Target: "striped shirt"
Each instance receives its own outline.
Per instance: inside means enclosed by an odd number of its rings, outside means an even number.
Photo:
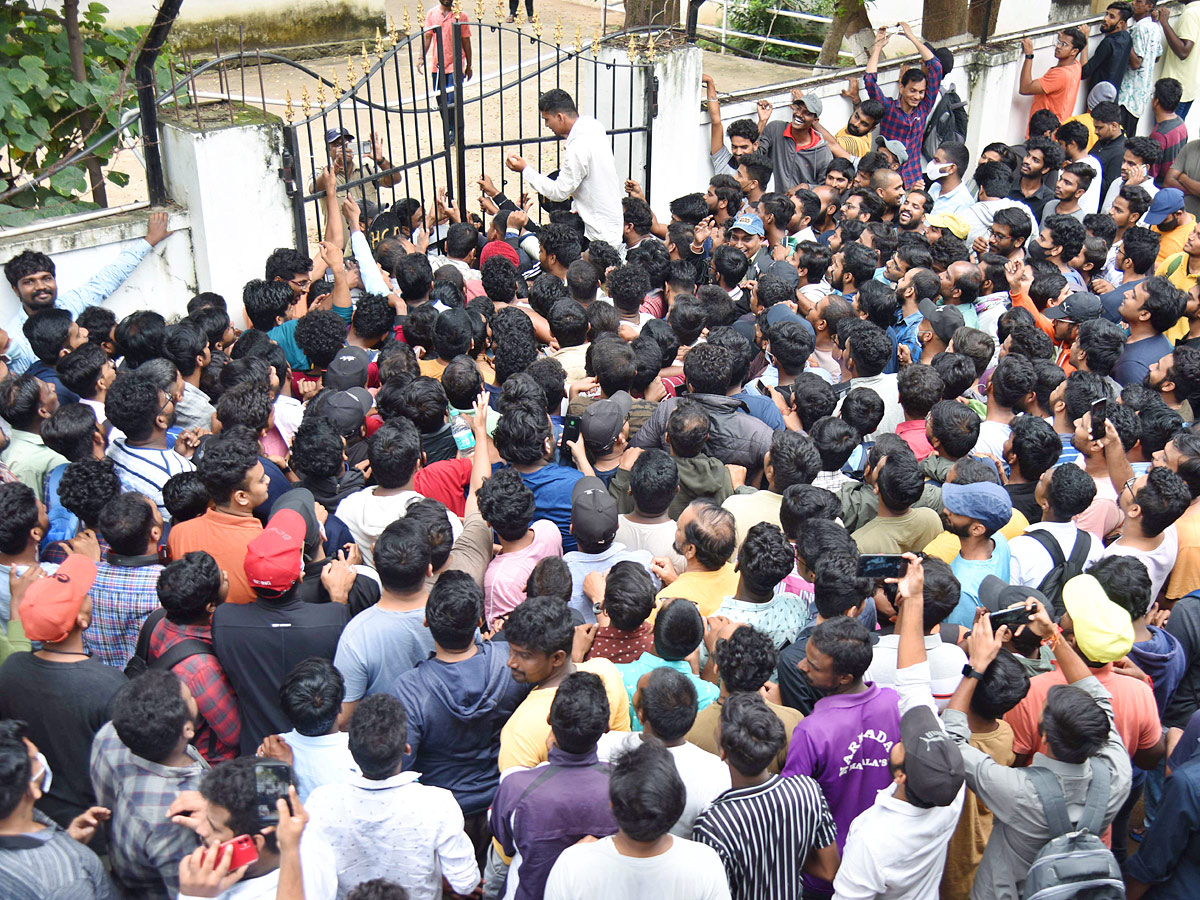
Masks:
[[[836,843],[836,826],[818,783],[806,776],[787,777],[772,776],[760,785],[726,791],[697,818],[692,839],[714,848],[723,862],[733,900],[799,900],[802,896],[802,870],[810,851]]]
[[[52,896],[56,900],[117,900],[117,894],[98,857],[87,847],[71,838],[64,830],[35,808],[34,820],[45,827],[41,830],[18,835],[0,835],[0,896],[8,900],[43,900]]]
[[[171,450],[127,446],[125,438],[118,438],[110,444],[107,455],[112,461],[124,490],[140,492],[155,502],[165,522],[170,522],[172,516],[163,503],[162,487],[173,475],[196,470],[193,462]]]

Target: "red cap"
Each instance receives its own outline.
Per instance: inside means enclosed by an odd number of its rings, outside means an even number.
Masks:
[[[481,266],[491,257],[497,255],[509,260],[517,268],[520,263],[519,256],[516,250],[506,242],[501,240],[494,240],[487,243],[480,252],[479,265]]]
[[[19,607],[19,616],[26,635],[30,640],[54,643],[64,640],[73,630],[77,618],[96,576],[95,562],[80,554],[70,554],[54,573],[39,579],[30,585]]]
[[[301,515],[293,509],[283,509],[271,517],[266,528],[247,545],[244,568],[249,581],[252,587],[281,593],[287,591],[300,579],[302,571],[302,554],[306,531],[306,525]]]

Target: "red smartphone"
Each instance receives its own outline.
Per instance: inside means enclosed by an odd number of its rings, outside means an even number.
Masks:
[[[257,847],[252,837],[248,835],[241,835],[219,845],[216,851],[218,864],[226,849],[232,846],[232,855],[230,859],[229,870],[233,871],[258,860],[258,854]]]

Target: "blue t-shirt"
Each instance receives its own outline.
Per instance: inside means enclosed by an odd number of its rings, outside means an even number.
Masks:
[[[960,602],[944,621],[949,624],[960,625],[967,628],[973,627],[976,609],[979,605],[979,586],[987,575],[995,575],[1007,584],[1010,578],[1010,564],[1011,556],[1009,546],[1005,538],[998,532],[992,535],[995,544],[990,560],[967,560],[957,555],[951,565],[952,572],[960,581]]]
[[[536,508],[535,519],[542,518],[550,520],[559,528],[562,538],[564,553],[577,549],[577,543],[570,531],[572,508],[572,493],[575,483],[585,476],[576,469],[553,463],[549,463],[530,473],[520,473],[523,481],[534,494]],[[493,473],[501,468],[503,464],[493,464]]]
[[[284,350],[289,366],[295,371],[308,371],[311,367],[309,360],[296,342],[295,335],[298,319],[290,319],[274,327],[267,332],[268,336]],[[353,313],[352,307],[333,307],[333,309],[349,326]]]
[[[1123,386],[1134,384],[1142,384],[1152,363],[1156,362],[1173,351],[1173,344],[1163,335],[1159,334],[1152,337],[1138,341],[1126,343],[1123,350],[1114,367],[1112,377]]]

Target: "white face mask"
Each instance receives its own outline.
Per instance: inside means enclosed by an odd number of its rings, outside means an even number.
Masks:
[[[42,765],[42,771],[40,776],[35,776],[31,778],[31,782],[40,777],[40,790],[43,795],[47,795],[52,784],[53,773],[50,766],[44,754],[38,751],[36,758]]]
[[[926,166],[924,170],[925,176],[930,179],[936,181],[948,176],[950,164],[940,164],[935,161],[930,161]]]

